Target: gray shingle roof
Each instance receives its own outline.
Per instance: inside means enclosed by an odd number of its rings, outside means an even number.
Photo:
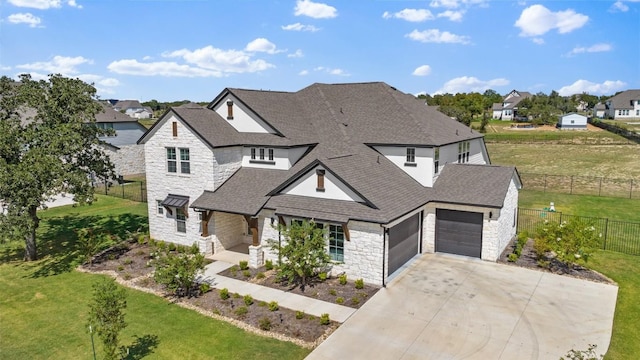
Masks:
[[[632,101],[636,100],[640,100],[640,90],[626,90],[608,100],[611,102],[611,108],[616,109],[633,109]]]
[[[103,103],[100,103],[102,107],[103,111],[96,114],[96,122],[101,123],[132,122],[137,122],[137,119],[131,117],[120,112],[115,110],[108,105]]]
[[[493,166],[489,165],[457,164],[447,164],[439,176],[434,186],[435,194],[433,200],[439,202],[474,205],[499,208],[503,206],[503,202],[511,180],[515,175],[517,187],[521,187],[519,175],[514,167]]]

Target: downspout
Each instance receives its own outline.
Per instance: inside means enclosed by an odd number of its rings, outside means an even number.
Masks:
[[[386,271],[385,267],[386,251],[386,246],[388,233],[388,229],[384,227],[381,225],[383,229],[383,246],[382,269],[382,286],[386,289],[385,276]]]

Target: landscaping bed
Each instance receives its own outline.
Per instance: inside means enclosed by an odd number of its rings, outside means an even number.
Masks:
[[[155,282],[153,276],[154,269],[152,260],[153,248],[145,243],[132,242],[119,244],[95,256],[92,261],[81,266],[80,271],[107,274],[115,277],[121,284],[170,299],[177,304],[194,310],[211,317],[229,322],[241,328],[258,334],[292,342],[308,348],[315,347],[338,327],[338,323],[327,318],[323,319],[294,309],[283,308],[268,299],[253,299],[242,294],[229,293],[228,297],[221,295],[221,289],[208,289],[192,297],[175,297],[165,290],[163,286]],[[369,298],[370,290],[359,290],[362,294],[346,290],[354,287],[345,285],[341,296],[349,296],[349,300],[356,297]]]
[[[327,277],[325,280],[313,279],[310,284],[304,287],[297,285],[290,285],[286,280],[282,281],[278,279],[276,270],[267,270],[264,266],[257,269],[251,269],[241,270],[237,264],[233,267],[223,271],[220,275],[257,284],[284,291],[328,302],[334,303],[358,309],[379,290],[379,287],[363,283],[360,284],[360,289],[356,287],[356,279],[347,279],[346,283],[341,283],[340,277]]]
[[[555,259],[541,259],[548,262],[548,267],[541,266],[538,256],[534,250],[533,246],[534,240],[529,238],[522,249],[521,254],[516,261],[509,261],[509,254],[513,253],[516,246],[516,240],[513,239],[503,252],[497,262],[549,272],[556,274],[569,276],[587,280],[612,284],[616,283],[598,272],[576,264],[568,265]]]

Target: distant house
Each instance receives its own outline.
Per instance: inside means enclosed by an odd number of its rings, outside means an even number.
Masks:
[[[564,130],[587,130],[587,117],[576,113],[571,113],[560,116],[559,120],[557,124],[557,128]]]
[[[146,128],[135,119],[111,108],[107,104],[102,104],[103,111],[96,115],[96,123],[98,127],[105,129],[110,129],[114,130],[114,135],[98,137],[105,142],[104,149],[114,164],[117,175],[127,175],[140,174],[145,172],[144,156],[144,150],[143,146],[137,144],[138,139],[146,132]]]
[[[594,107],[594,116],[601,119],[605,117],[606,115],[606,105],[602,103],[598,102]]]
[[[605,117],[617,120],[640,120],[640,90],[628,90],[623,92],[622,92],[611,98],[606,101],[606,110]]]
[[[133,118],[139,119],[152,117],[153,113],[150,107],[146,107],[140,104],[139,100],[119,100],[113,105],[113,109],[117,111],[121,112]]]
[[[153,117],[153,112],[150,107],[144,107],[144,109],[138,110],[134,112],[131,116],[132,117],[136,119],[148,119]]]
[[[512,90],[509,94],[505,96],[502,103],[494,103],[492,107],[493,115],[492,117],[495,119],[500,119],[506,121],[511,121],[516,117],[518,108],[518,104],[524,99],[532,97],[532,94],[528,92],[520,92],[516,90]]]

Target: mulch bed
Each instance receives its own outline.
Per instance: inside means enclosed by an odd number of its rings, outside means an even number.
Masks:
[[[243,329],[257,334],[295,343],[306,348],[312,348],[316,346],[332,333],[340,324],[332,320],[328,325],[321,324],[318,317],[281,307],[274,311],[269,308],[268,303],[271,299],[254,299],[252,304],[246,305],[243,294],[233,294],[226,300],[222,299],[217,288],[195,297],[187,298],[177,298],[166,292],[164,288],[153,280],[152,276],[154,269],[151,262],[151,247],[146,244],[130,243],[124,243],[109,249],[95,256],[92,262],[80,266],[79,270],[84,272],[108,274],[116,278],[118,282],[124,285],[167,298],[176,304],[196,311],[213,318],[231,323]],[[356,296],[360,296],[364,299],[368,298],[371,293],[364,289],[358,290],[364,294],[358,294],[346,288],[355,288],[352,284],[341,286],[344,290],[333,297],[333,301],[338,296],[349,296],[349,300]],[[246,313],[238,308],[246,307]]]
[[[256,269],[249,269],[242,272],[237,265],[220,273],[220,275],[257,284],[268,287],[304,296],[357,309],[359,308],[381,288],[371,285],[365,283],[362,289],[356,289],[354,279],[349,279],[345,285],[340,284],[338,277],[330,277],[323,281],[316,280],[304,287],[296,285],[289,285],[287,281],[279,281],[275,270],[267,270],[263,267]],[[264,275],[264,278],[260,278],[259,274]]]
[[[549,259],[549,267],[543,267],[539,265],[539,258],[533,248],[533,239],[529,239],[524,247],[520,256],[516,262],[508,262],[508,256],[512,253],[515,248],[515,238],[505,249],[498,260],[498,262],[552,273],[562,275],[598,282],[612,284],[616,283],[607,277],[598,272],[576,264],[570,265],[566,264],[555,259]]]

